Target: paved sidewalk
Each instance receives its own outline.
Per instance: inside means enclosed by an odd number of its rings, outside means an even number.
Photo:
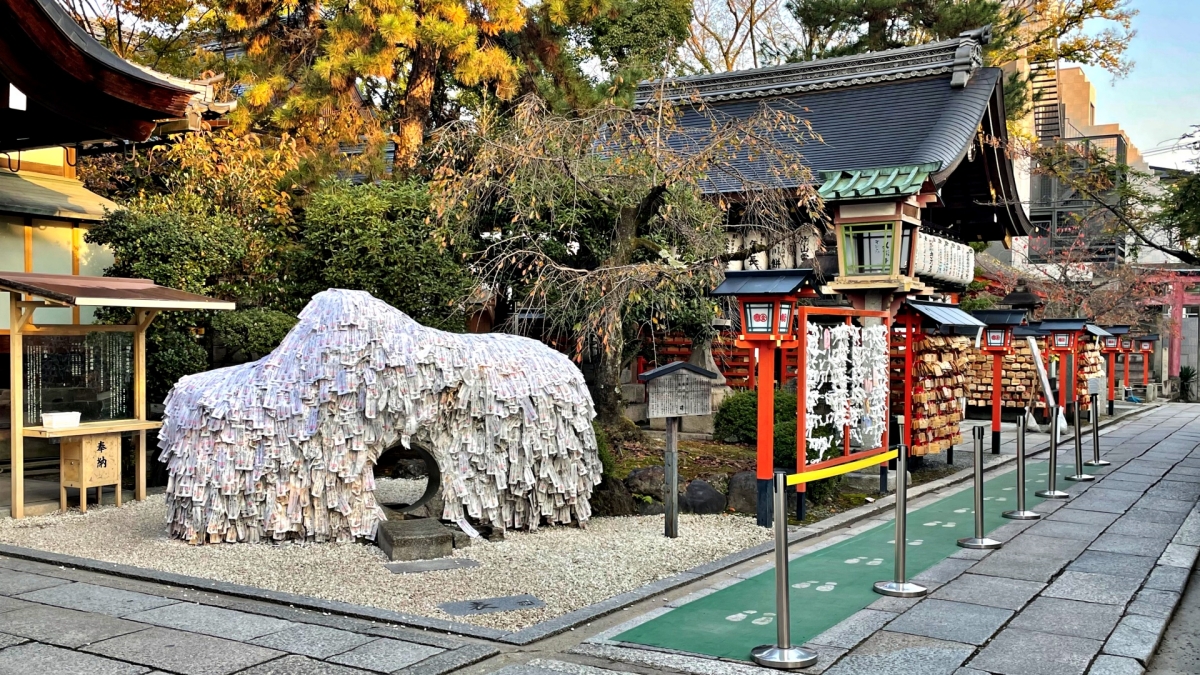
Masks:
[[[495,647],[424,631],[292,609],[288,607],[130,580],[0,556],[0,675],[133,675],[171,673],[186,675],[368,675],[374,673],[404,673],[408,675],[441,675],[499,653]]]
[[[1171,621],[1156,654],[1152,659],[1147,671],[1150,675],[1194,675],[1200,672],[1200,576],[1193,570],[1189,584],[1175,615]]]
[[[1101,436],[1102,454],[1114,465],[1097,471],[1101,478],[1093,483],[1059,484],[1073,495],[1071,500],[1043,502],[1035,509],[1048,515],[1040,521],[1013,521],[990,533],[1006,545],[995,552],[962,550],[917,577],[932,590],[928,598],[904,600],[884,597],[809,642],[822,658],[820,664],[804,672],[855,675],[901,673],[973,675],[992,673],[1007,675],[1139,674],[1155,650],[1184,588],[1200,548],[1200,406],[1168,405],[1154,410]],[[694,655],[610,641],[640,621],[636,618],[581,645],[574,653],[652,667],[711,673],[772,673],[753,666],[701,659]],[[1067,442],[1059,463],[1073,463],[1073,447]]]

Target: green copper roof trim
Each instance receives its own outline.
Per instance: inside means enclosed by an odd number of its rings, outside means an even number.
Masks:
[[[821,171],[822,183],[818,193],[827,201],[896,197],[917,194],[928,177],[940,168],[939,163],[926,163],[926,164],[855,170]]]

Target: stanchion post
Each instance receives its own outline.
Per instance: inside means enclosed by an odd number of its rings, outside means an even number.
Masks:
[[[751,650],[752,659],[761,666],[786,670],[805,668],[816,664],[818,657],[814,651],[791,645],[790,622],[790,594],[788,564],[788,543],[786,497],[788,490],[786,472],[774,471],[774,495],[775,565],[777,643],[758,646]]]
[[[680,417],[667,417],[666,422],[666,445],[664,457],[664,471],[665,475],[664,494],[664,514],[665,518],[664,533],[667,538],[678,538],[679,511],[678,502],[678,432],[680,424]]]
[[[887,596],[908,598],[925,596],[929,591],[926,587],[907,581],[905,566],[906,545],[907,493],[907,447],[901,444],[898,448],[897,465],[897,481],[895,515],[895,551],[893,580],[875,582],[874,592]]]
[[[984,427],[975,427],[973,431],[974,451],[974,524],[975,528],[973,537],[969,537],[957,540],[958,546],[970,549],[1000,549],[1003,543],[984,536],[984,510],[983,449]]]
[[[1099,424],[1099,417],[1098,394],[1091,394],[1092,404],[1091,429],[1093,452],[1093,459],[1084,463],[1087,466],[1099,467],[1112,465],[1110,461],[1100,459]]]
[[[1073,403],[1073,418],[1075,466],[1075,474],[1064,479],[1075,482],[1089,482],[1095,480],[1095,476],[1085,474],[1083,470],[1082,434],[1081,427],[1081,414],[1078,397]]]
[[[1004,518],[1016,520],[1035,520],[1041,518],[1041,514],[1026,509],[1026,424],[1027,409],[1022,408],[1017,424],[1016,451],[1017,455],[1016,488],[1017,493],[1016,497],[1017,505],[1015,510],[1006,511],[1001,514]]]
[[[1050,441],[1048,467],[1048,486],[1046,490],[1039,491],[1034,494],[1042,499],[1070,499],[1070,494],[1057,490],[1058,421],[1059,408],[1051,402],[1049,419],[1050,425]]]

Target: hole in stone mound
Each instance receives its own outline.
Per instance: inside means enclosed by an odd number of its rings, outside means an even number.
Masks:
[[[382,453],[375,467],[376,503],[402,513],[419,508],[433,498],[440,485],[440,473],[437,463],[427,450],[415,445],[410,449],[398,444]]]

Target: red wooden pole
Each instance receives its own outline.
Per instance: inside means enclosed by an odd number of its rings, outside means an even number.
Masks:
[[[1130,358],[1132,351],[1128,352],[1124,352],[1124,360],[1123,381],[1123,385],[1127,387],[1129,386],[1129,364]]]
[[[760,348],[758,363],[757,416],[757,452],[756,475],[759,480],[771,480],[773,476],[773,445],[774,389],[774,349],[769,347]]]
[[[798,335],[796,384],[797,388],[796,459],[796,467],[797,473],[802,472],[807,465],[806,428],[807,422],[806,418],[807,360],[807,309],[802,306],[798,308]],[[797,492],[803,494],[806,490],[806,482],[797,484]]]
[[[756,350],[753,346],[748,349],[748,388],[752,390],[757,389],[756,374]]]
[[[1143,386],[1147,387],[1148,385],[1149,361],[1149,357],[1152,352],[1148,352],[1142,351],[1143,379]]]
[[[992,353],[993,363],[992,421],[992,454],[999,454],[1001,423],[1001,400],[1003,368],[1003,354],[999,352]]]
[[[1112,416],[1115,397],[1115,353],[1110,351],[1108,354],[1108,380],[1107,384],[1108,388],[1108,414]]]
[[[912,441],[913,388],[914,384],[913,370],[914,366],[912,354],[914,339],[913,333],[915,322],[912,316],[906,316],[904,320],[905,332],[905,342],[904,365],[905,369],[904,378],[905,389],[904,396],[904,424],[903,439],[905,446],[911,449]]]

